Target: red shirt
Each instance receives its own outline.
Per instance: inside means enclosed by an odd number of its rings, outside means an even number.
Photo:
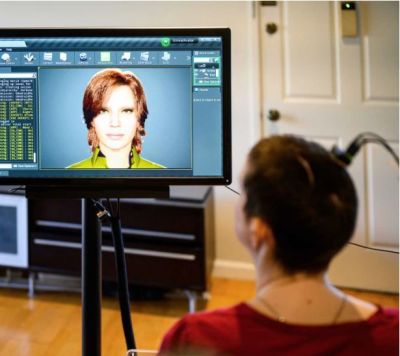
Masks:
[[[365,321],[343,323],[334,325],[314,326],[282,323],[261,314],[244,303],[240,303],[234,307],[207,312],[188,314],[175,324],[163,339],[160,350],[160,355],[235,355],[240,356],[275,355],[305,356],[316,355],[378,355],[382,356],[399,355],[399,311],[395,309],[384,309],[380,307],[375,314]]]

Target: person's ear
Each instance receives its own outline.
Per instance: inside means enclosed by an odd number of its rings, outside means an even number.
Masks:
[[[275,241],[272,230],[268,224],[259,217],[252,217],[250,220],[250,234],[251,244],[252,248],[256,250],[264,243],[268,244],[268,248],[273,248],[275,245]]]

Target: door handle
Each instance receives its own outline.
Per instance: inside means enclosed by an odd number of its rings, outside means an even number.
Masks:
[[[276,23],[274,23],[270,22],[272,23],[267,23],[266,26],[266,32],[271,35],[277,32],[278,27]]]
[[[268,118],[269,120],[274,122],[279,120],[280,118],[280,112],[278,110],[272,109],[270,110],[269,110],[268,114]]]

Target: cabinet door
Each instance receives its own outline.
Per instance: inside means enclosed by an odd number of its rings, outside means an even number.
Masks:
[[[158,201],[140,202],[134,199],[122,199],[121,204],[121,222],[129,282],[138,285],[167,288],[183,288],[204,291],[207,287],[207,278],[205,236],[205,208],[210,204]],[[79,200],[46,199],[31,199],[29,203],[30,229],[30,268],[37,271],[77,275],[81,274],[81,225],[80,212],[81,208]],[[115,258],[110,226],[105,222],[102,227],[102,268],[103,280],[116,281]],[[212,245],[206,248],[212,249]]]
[[[0,265],[3,266],[27,268],[28,264],[28,251],[27,224],[27,207],[26,198],[22,196],[0,195]]]

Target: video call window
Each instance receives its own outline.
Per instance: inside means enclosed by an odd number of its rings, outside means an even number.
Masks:
[[[205,36],[114,37],[37,37],[5,38],[0,36],[0,177],[35,177],[39,178],[76,177],[172,177],[176,176],[199,177],[219,177],[223,175],[223,120],[222,109],[223,87],[223,64],[222,38]]]

